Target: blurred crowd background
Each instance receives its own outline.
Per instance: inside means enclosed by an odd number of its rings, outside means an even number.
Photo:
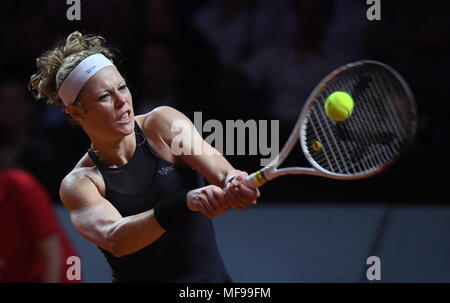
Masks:
[[[67,21],[66,12],[70,6],[62,0],[24,1],[0,1],[0,167],[22,168],[32,173],[47,189],[55,203],[59,203],[59,184],[89,147],[89,140],[80,127],[71,124],[59,109],[33,99],[27,88],[29,77],[35,70],[35,58],[75,30],[104,37],[110,45],[121,51],[122,58],[118,66],[130,85],[136,114],[142,114],[160,105],[174,106],[193,120],[195,111],[201,111],[204,120],[280,120],[280,148],[289,134],[304,102],[317,83],[332,70],[344,64],[361,59],[371,59],[385,62],[398,70],[410,84],[418,104],[419,124],[416,140],[404,158],[388,171],[367,180],[346,182],[299,176],[277,179],[261,188],[261,200],[285,199],[289,201],[364,201],[425,202],[448,201],[446,179],[440,176],[449,168],[448,149],[450,125],[448,100],[449,40],[450,24],[444,2],[382,1],[381,21],[367,21],[366,13],[369,6],[362,0],[120,0],[81,0],[81,21]],[[251,156],[226,156],[236,168],[251,172],[258,168],[261,155]],[[308,164],[298,157],[289,159],[289,163]],[[298,147],[295,152],[302,155]]]

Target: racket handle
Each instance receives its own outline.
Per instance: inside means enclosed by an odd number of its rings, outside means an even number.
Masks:
[[[250,187],[257,188],[261,186],[267,182],[266,178],[265,178],[263,173],[260,171],[255,171],[257,172],[253,173],[247,177],[244,181],[244,184]]]

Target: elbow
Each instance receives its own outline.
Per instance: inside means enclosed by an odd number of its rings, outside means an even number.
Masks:
[[[109,239],[107,240],[108,244],[106,246],[105,244],[105,249],[113,255],[113,256],[119,258],[128,255],[129,253],[125,246],[121,241],[117,241],[117,239]]]
[[[107,241],[106,250],[110,252],[113,256],[118,258],[123,257],[131,253],[125,242],[118,235],[115,235],[108,237]]]
[[[127,251],[126,246],[122,238],[118,229],[114,228],[112,230],[105,235],[103,243],[103,248],[113,255],[115,257],[122,257],[130,253],[128,252]]]
[[[118,245],[113,245],[109,247],[108,251],[115,257],[119,258],[127,255],[128,254],[125,249]]]

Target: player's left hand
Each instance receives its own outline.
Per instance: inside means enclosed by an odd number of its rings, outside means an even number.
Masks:
[[[259,199],[260,194],[259,190],[248,186],[244,184],[244,181],[249,174],[245,172],[241,172],[232,179],[232,180],[227,183],[224,189],[225,195],[225,200],[228,205],[233,208],[240,210],[251,206],[256,204],[258,197]]]

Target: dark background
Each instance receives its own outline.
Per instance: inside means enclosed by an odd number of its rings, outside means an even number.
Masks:
[[[89,140],[79,127],[71,124],[60,110],[33,99],[26,88],[29,77],[35,70],[35,58],[75,30],[103,36],[110,45],[120,50],[122,57],[119,67],[130,85],[136,114],[144,113],[159,105],[171,105],[193,119],[193,111],[202,111],[203,119],[234,120],[280,120],[280,149],[289,134],[308,94],[325,75],[338,66],[361,59],[370,59],[385,62],[400,72],[410,85],[417,101],[419,120],[416,140],[402,159],[389,170],[375,177],[359,181],[338,181],[308,176],[294,176],[277,179],[261,188],[261,200],[312,201],[343,201],[361,203],[367,201],[420,202],[448,202],[446,173],[449,167],[447,146],[449,141],[448,97],[449,43],[450,24],[444,2],[382,1],[381,21],[368,21],[366,17],[367,1],[345,0],[334,1],[292,0],[230,0],[226,1],[198,0],[143,0],[81,1],[81,21],[68,21],[66,15],[69,6],[63,0],[31,1],[0,1],[0,4],[0,156],[0,164],[4,167],[20,167],[31,171],[50,191],[55,201],[59,201],[58,192],[60,182],[89,147]],[[252,156],[225,156],[237,168],[251,172],[259,168],[260,155]],[[309,165],[303,160],[291,157],[288,162]],[[302,155],[298,145],[293,154]]]

